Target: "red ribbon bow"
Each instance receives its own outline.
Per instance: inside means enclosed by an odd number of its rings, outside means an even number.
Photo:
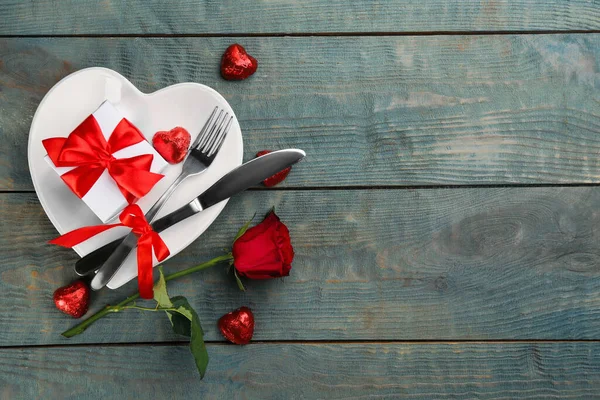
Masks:
[[[56,167],[77,167],[60,176],[63,180],[78,197],[82,198],[91,188],[106,169],[114,180],[122,194],[130,204],[137,198],[141,198],[150,191],[163,175],[150,172],[153,157],[151,153],[128,158],[116,159],[112,154],[120,150],[145,140],[136,127],[124,118],[117,125],[107,142],[94,116],[90,115],[66,138],[51,138],[43,140],[43,144],[50,158]]]
[[[170,253],[168,248],[160,236],[152,228],[145,218],[143,212],[137,204],[133,204],[127,206],[119,216],[121,223],[83,227],[69,232],[49,242],[63,247],[71,248],[80,243],[106,230],[119,226],[124,226],[131,227],[133,232],[138,236],[137,251],[138,277],[138,285],[140,296],[146,299],[153,299],[153,277],[152,270],[153,266],[152,251],[154,251],[158,261],[162,261],[168,257]]]

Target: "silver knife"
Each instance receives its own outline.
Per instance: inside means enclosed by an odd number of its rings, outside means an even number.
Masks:
[[[272,152],[245,163],[225,175],[202,194],[186,205],[158,220],[151,224],[155,232],[161,232],[183,220],[232,196],[237,193],[261,182],[271,176],[297,162],[305,157],[305,152],[297,149],[286,149]],[[119,269],[124,261],[137,244],[137,238],[135,234],[130,232],[98,270],[91,283],[92,290],[99,290],[107,284]]]

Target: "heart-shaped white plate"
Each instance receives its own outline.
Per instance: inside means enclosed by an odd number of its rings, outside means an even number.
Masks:
[[[240,127],[231,107],[221,95],[209,87],[196,83],[181,83],[145,95],[123,76],[112,70],[104,68],[88,68],[76,72],[64,78],[51,89],[42,100],[34,116],[29,134],[28,151],[29,168],[37,195],[50,220],[61,234],[80,227],[102,224],[93,213],[65,184],[44,160],[45,152],[41,140],[51,137],[65,137],[105,100],[111,101],[144,135],[150,142],[155,132],[181,126],[190,132],[193,141],[216,105],[234,116],[234,121],[218,155],[212,164],[204,173],[188,179],[182,183],[158,215],[160,217],[187,203],[200,194],[227,172],[241,164],[243,155],[243,145]],[[161,236],[170,250],[171,257],[185,248],[206,230],[227,204],[226,200],[179,223],[176,227],[164,231]],[[180,173],[182,165],[168,165],[163,172],[165,176],[138,204],[146,212]],[[75,251],[82,256],[126,234],[129,228],[119,227],[104,232],[75,247]],[[122,267],[106,286],[112,289],[119,287],[137,276],[135,251],[131,253]]]

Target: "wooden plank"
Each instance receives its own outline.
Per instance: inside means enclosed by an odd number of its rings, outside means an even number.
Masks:
[[[600,3],[596,0],[487,0],[481,1],[433,0],[425,2],[416,2],[408,0],[361,0],[307,0],[300,2],[278,0],[243,2],[228,0],[179,1],[166,3],[131,0],[125,3],[114,0],[97,1],[65,0],[59,2],[48,0],[4,0],[0,6],[0,35],[110,34],[228,34],[263,33],[378,32],[482,31],[581,30],[600,29]]]
[[[115,38],[0,39],[0,136],[4,139],[0,151],[0,188],[7,190],[32,190],[26,159],[28,130],[34,111],[44,94],[61,78],[78,69],[91,66],[105,66],[121,72],[147,93],[181,81],[202,82],[217,89],[228,99],[238,114],[244,135],[246,160],[264,148],[302,147],[308,153],[307,162],[286,180],[287,187],[375,185],[406,185],[600,182],[600,96],[600,34],[582,35],[423,37],[360,37],[248,38],[241,40],[260,62],[259,72],[245,82],[229,82],[219,78],[217,65],[222,51],[236,38]]]
[[[600,344],[596,342],[582,343],[426,344],[252,344],[247,346],[209,345],[208,349],[211,359],[206,377],[200,382],[186,346],[161,346],[0,349],[0,399],[69,399],[108,398],[131,399],[145,398],[284,399],[309,398],[348,399],[408,397],[418,399],[474,398],[481,399],[544,399],[551,398],[588,399],[597,398],[600,391]]]
[[[195,265],[217,255],[228,247],[238,228],[256,212],[265,213],[273,206],[289,227],[296,253],[291,276],[281,280],[248,282],[248,291],[240,293],[224,265],[169,285],[172,293],[187,296],[204,322],[207,340],[222,340],[215,323],[222,314],[246,304],[256,312],[256,340],[321,340],[600,339],[600,275],[598,271],[600,252],[600,191],[595,188],[553,188],[291,191],[250,191],[233,199],[210,229],[194,244],[164,265],[168,273]],[[57,235],[32,194],[0,194],[0,213],[3,217],[0,238],[3,261],[0,265],[0,291],[3,295],[3,305],[0,309],[0,345],[176,341],[164,316],[133,311],[112,316],[90,328],[84,335],[68,340],[58,335],[76,322],[55,310],[51,298],[54,289],[76,278],[72,268],[76,258],[72,252],[42,243]],[[115,293],[107,290],[94,294],[92,311],[114,303],[137,289],[134,281]]]

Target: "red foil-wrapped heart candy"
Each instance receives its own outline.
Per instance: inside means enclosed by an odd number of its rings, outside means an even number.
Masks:
[[[247,78],[256,72],[257,68],[257,60],[248,54],[244,48],[244,47],[238,44],[232,44],[227,48],[222,57],[221,62],[221,74],[224,79],[229,80],[242,80]]]
[[[155,134],[152,141],[154,147],[161,156],[168,162],[172,164],[176,164],[184,160],[191,142],[191,137],[188,131],[181,127],[176,127],[168,131],[160,131]]]
[[[224,315],[219,319],[218,324],[219,329],[226,339],[233,343],[241,345],[248,344],[253,336],[254,328],[254,317],[252,311],[247,307],[242,307]]]
[[[78,280],[68,285],[61,287],[54,292],[53,299],[57,309],[75,318],[79,318],[87,312],[89,304],[90,290],[89,286],[81,280]]]

